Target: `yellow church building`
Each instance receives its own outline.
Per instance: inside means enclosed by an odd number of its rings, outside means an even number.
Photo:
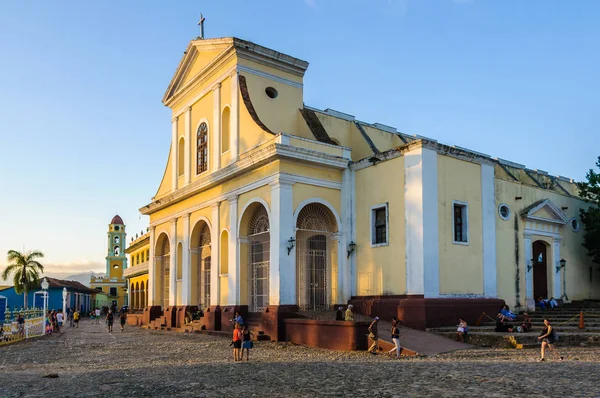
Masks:
[[[238,38],[197,39],[189,44],[162,100],[172,111],[171,145],[168,163],[153,200],[139,210],[150,217],[150,231],[129,247],[130,255],[147,244],[149,249],[126,276],[142,275],[147,268],[147,280],[129,279],[142,294],[137,306],[145,308],[144,323],[163,317],[169,326],[181,327],[186,311],[203,308],[207,329],[227,329],[234,311],[260,318],[273,339],[282,338],[283,320],[297,312],[326,310],[337,304],[355,303],[355,309],[369,315],[398,316],[405,324],[420,328],[455,323],[458,316],[474,318],[483,311],[497,311],[503,299],[513,307],[533,309],[536,295],[569,300],[600,297],[600,275],[581,246],[583,234],[578,217],[579,208],[585,207],[572,180],[428,138],[405,134],[380,123],[366,123],[338,110],[310,108],[303,103],[303,79],[308,62]]]

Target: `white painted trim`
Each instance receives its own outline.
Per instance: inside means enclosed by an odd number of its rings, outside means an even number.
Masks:
[[[185,133],[184,131],[186,145],[184,147],[184,185],[188,185],[191,181],[191,153],[192,149],[191,138],[191,107],[189,107],[185,114]]]
[[[221,115],[219,111],[220,107],[221,97],[221,85],[220,83],[214,86],[213,93],[213,132],[214,136],[212,141],[213,147],[209,147],[209,151],[212,155],[212,165],[210,166],[213,171],[220,169],[221,165],[220,166],[221,156],[220,158],[221,150],[221,132],[222,126],[221,119]]]
[[[245,214],[247,209],[254,203],[258,203],[262,204],[265,208],[267,212],[267,215],[269,219],[269,223],[271,223],[271,212],[269,206],[265,200],[259,197],[256,197],[249,200],[248,204],[247,202],[241,211],[240,213],[239,211],[240,216],[237,221],[237,226],[238,236],[235,238],[238,238],[240,234],[241,222]]]
[[[220,203],[216,203],[211,206],[211,217],[213,222],[213,226],[208,224],[211,236],[211,259],[210,282],[211,283],[210,290],[210,305],[215,306],[220,305],[220,283],[218,275],[220,270],[221,261],[220,257],[221,251],[220,218]],[[212,264],[214,261],[214,267]]]
[[[568,222],[569,225],[572,231],[576,233],[580,231],[581,229],[581,221],[576,217],[572,217]],[[577,228],[574,228],[572,224],[573,220],[577,221]]]
[[[562,299],[564,292],[561,292],[561,269],[557,273],[556,268],[559,264],[561,258],[560,251],[560,243],[561,239],[554,239],[552,244],[553,260],[553,264],[551,265],[552,269],[553,283],[553,297],[556,299]],[[564,273],[562,273],[563,277],[564,279]]]
[[[171,150],[172,148],[171,154],[172,176],[172,182],[171,191],[174,192],[177,190],[178,186],[178,138],[178,130],[177,132],[178,117],[175,117],[172,121],[172,131]]]
[[[297,207],[293,214],[293,225],[294,231],[296,230],[297,220],[300,213],[302,209],[306,206],[311,203],[318,203],[323,205],[331,211],[335,218],[337,225],[337,231],[342,231],[342,223],[338,213],[335,209],[330,203],[323,199],[315,197],[304,200]]]
[[[437,151],[421,147],[417,147],[404,153],[404,166],[405,184],[404,188],[406,257],[406,280],[407,294],[422,294],[426,297],[436,297],[439,293],[439,246],[430,242],[438,242],[439,237],[438,214],[438,194]]]
[[[261,77],[265,78],[284,84],[297,88],[303,88],[303,84],[299,83],[277,76],[264,72],[242,65],[237,64],[237,71],[240,72],[252,74]]]
[[[463,245],[468,246],[470,241],[469,237],[470,237],[469,223],[468,219],[469,207],[468,203],[463,201],[453,200],[451,209],[452,215],[451,214],[452,230],[452,243],[458,245]],[[455,241],[455,230],[454,209],[455,205],[460,205],[464,206],[463,225],[463,237],[466,230],[466,241]]]
[[[200,216],[194,223],[193,225],[190,225],[190,240],[194,230],[198,224],[198,223],[202,221],[206,223],[209,229],[209,232],[213,231],[212,230],[211,222],[209,221],[207,217],[203,216]],[[190,213],[192,212],[187,212]]]
[[[487,297],[497,297],[497,286],[496,229],[495,181],[494,166],[481,164],[481,182],[482,224],[483,271],[483,294]]]
[[[294,181],[311,185],[328,188],[341,189],[341,184],[327,180],[323,180],[315,178],[296,176],[285,173],[276,173],[260,179],[229,192],[229,193],[220,195],[212,199],[176,213],[176,214],[172,216],[179,217],[187,213],[192,213],[212,205],[212,204],[226,200],[231,195],[240,195],[265,185],[268,185],[280,178],[284,178],[294,183]],[[169,215],[160,219],[156,220],[149,225],[153,226],[159,226],[173,217]]]
[[[389,246],[389,202],[385,202],[371,207],[370,210],[370,239],[369,243],[371,248],[381,247],[385,246]],[[382,208],[386,209],[385,210],[385,215],[386,237],[386,241],[382,243],[374,243],[376,237],[375,220],[375,211]]]
[[[524,234],[533,235],[543,236],[555,238],[556,237],[560,237],[560,234],[558,233],[553,232],[549,231],[537,230],[538,229],[525,228],[523,232]]]

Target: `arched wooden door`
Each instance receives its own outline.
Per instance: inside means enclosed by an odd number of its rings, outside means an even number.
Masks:
[[[535,300],[539,297],[548,298],[547,267],[547,245],[542,241],[535,241],[533,244],[533,274],[534,296]]]

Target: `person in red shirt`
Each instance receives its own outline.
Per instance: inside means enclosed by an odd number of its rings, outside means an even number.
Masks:
[[[236,323],[233,332],[233,349],[234,361],[242,361],[240,353],[242,344],[242,333],[240,327],[240,325]]]

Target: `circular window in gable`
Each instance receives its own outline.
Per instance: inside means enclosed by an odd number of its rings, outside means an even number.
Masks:
[[[570,222],[571,227],[574,232],[579,232],[580,230],[580,223],[576,218],[572,218]]]
[[[506,204],[503,203],[499,205],[498,210],[499,215],[501,219],[506,220],[508,220],[510,216],[510,207]]]
[[[270,98],[273,99],[277,98],[278,94],[278,91],[273,87],[267,87],[265,90],[266,95]]]

